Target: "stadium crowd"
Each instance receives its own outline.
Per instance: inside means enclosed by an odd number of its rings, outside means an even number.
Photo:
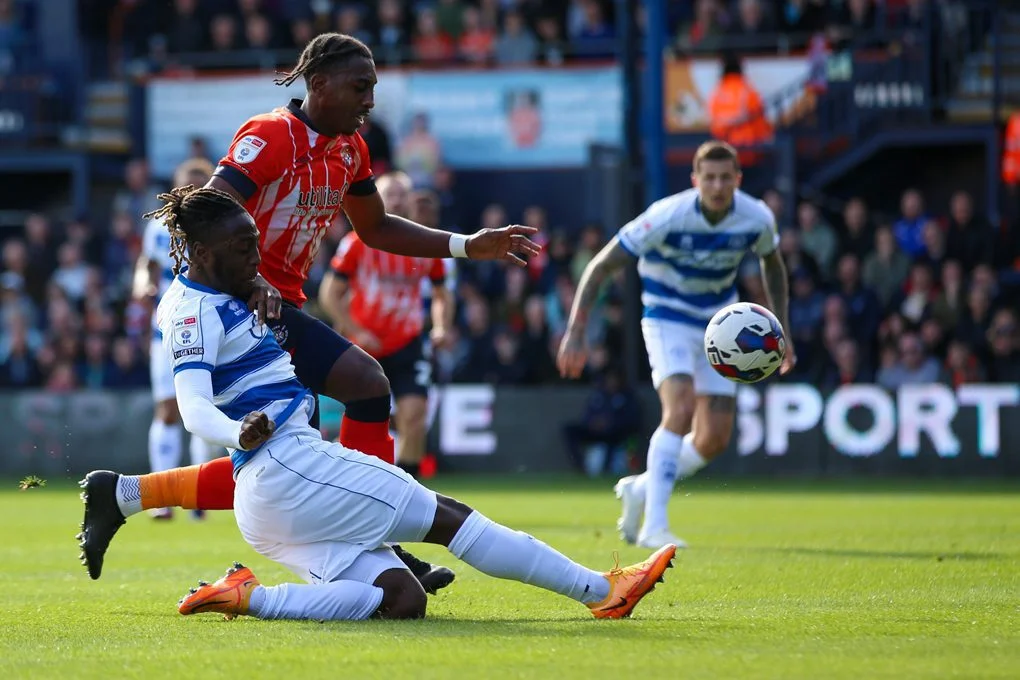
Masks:
[[[790,329],[800,360],[792,379],[828,386],[872,380],[891,388],[910,382],[1020,381],[1020,328],[1016,304],[1020,263],[1016,241],[1003,245],[966,192],[928,197],[913,189],[903,194],[899,216],[874,216],[861,198],[853,198],[838,210],[798,201],[796,224],[781,224],[781,246],[791,277]],[[293,50],[318,31],[337,30],[357,35],[373,46],[380,64],[558,63],[566,57],[608,57],[613,37],[613,3],[596,0],[527,0],[334,2],[330,0],[81,0],[85,36],[122,47],[111,60],[147,59],[157,69],[175,64],[175,55],[220,54],[208,65],[251,65],[233,58],[261,49],[282,50],[282,63],[291,63]],[[131,281],[144,225],[140,215],[155,207],[158,189],[143,158],[128,163],[122,190],[98,218],[59,223],[38,213],[26,218],[22,233],[3,241],[0,280],[0,387],[66,390],[82,387],[131,388],[147,385],[151,301],[130,299]],[[443,209],[443,227],[463,230],[516,222],[539,227],[546,249],[525,271],[490,263],[459,262],[454,281],[458,303],[456,344],[434,356],[438,382],[548,383],[558,381],[553,359],[581,271],[619,224],[549,224],[543,206],[534,204],[518,216],[493,203],[479,215],[461,215],[452,172],[441,165],[442,151],[424,123],[398,141],[377,124],[364,129],[377,174],[393,168],[405,169],[419,185],[436,191]],[[823,31],[833,40],[878,26],[897,26],[901,33],[920,21],[926,0],[736,0],[699,0],[694,3],[670,3],[670,31],[678,50],[712,49],[750,35],[810,35]],[[605,289],[598,322],[591,324],[592,378],[624,356],[624,284],[619,278]],[[313,299],[322,275],[346,225],[337,223],[323,244],[307,292]],[[755,260],[748,260],[738,279],[743,298],[764,301]],[[19,14],[32,3],[0,2],[6,32],[16,34]],[[764,198],[778,215],[784,215],[783,203],[800,199],[769,190]],[[198,139],[192,153],[207,153]]]

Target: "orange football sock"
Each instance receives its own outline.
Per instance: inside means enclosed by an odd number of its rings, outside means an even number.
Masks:
[[[189,466],[182,468],[175,468],[160,472],[141,475],[139,479],[142,509],[170,507],[179,507],[187,509],[197,509],[197,497],[196,492],[200,466]]]
[[[388,420],[381,422],[367,422],[355,420],[345,414],[341,424],[339,441],[344,446],[378,458],[388,463],[393,464],[395,460],[394,441],[390,433]]]
[[[139,479],[142,509],[169,507],[179,507],[185,509],[214,510],[228,510],[233,508],[234,481],[232,476],[233,467],[229,457],[221,457],[205,464],[171,469],[166,471],[141,475]]]

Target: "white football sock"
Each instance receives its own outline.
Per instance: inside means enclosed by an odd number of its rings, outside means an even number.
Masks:
[[[381,605],[383,598],[383,589],[354,580],[341,580],[322,584],[304,584],[286,583],[274,586],[258,586],[253,590],[249,603],[249,615],[263,619],[340,620],[367,620]]]
[[[151,472],[160,472],[180,466],[182,443],[182,426],[178,424],[169,425],[154,419],[150,427],[148,441],[150,466]]]
[[[199,437],[192,435],[190,439],[189,449],[191,465],[200,465],[225,454],[225,449],[207,442]]]
[[[691,477],[708,463],[695,448],[693,431],[682,437],[660,426],[652,436],[648,459],[648,470],[644,473],[646,489],[645,512],[644,524],[640,533],[646,536],[669,529],[668,514],[668,503],[676,480]]]
[[[449,545],[449,549],[452,554],[489,576],[517,581],[549,590],[586,604],[600,602],[608,597],[610,585],[603,575],[579,565],[546,544],[523,532],[515,531],[494,522],[475,511],[466,520]]]
[[[678,476],[679,459],[683,441],[682,436],[666,429],[660,425],[653,434],[650,440],[645,477],[645,506],[644,523],[641,530],[643,536],[667,530],[669,526],[667,511],[668,503]]]
[[[678,479],[685,479],[692,476],[706,465],[708,461],[697,451],[694,445],[694,437],[693,432],[683,436],[683,444],[677,462],[677,471]]]
[[[140,487],[140,477],[136,475],[120,475],[117,481],[115,493],[118,506],[125,518],[131,515],[136,514],[142,511]]]

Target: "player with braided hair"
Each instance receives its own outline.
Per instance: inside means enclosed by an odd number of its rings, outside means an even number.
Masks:
[[[174,235],[175,254],[184,242],[190,268],[171,283],[159,305],[156,318],[163,335],[163,351],[172,364],[182,421],[192,434],[227,448],[236,481],[235,518],[243,538],[259,553],[290,569],[308,583],[262,586],[251,570],[237,564],[213,584],[201,582],[177,603],[181,615],[215,612],[231,618],[242,614],[267,619],[358,620],[370,618],[422,618],[428,602],[422,585],[385,542],[398,540],[438,544],[487,575],[541,587],[584,604],[596,618],[624,618],[661,581],[675,554],[675,546],[663,546],[641,563],[600,573],[585,567],[530,536],[498,524],[464,504],[425,488],[399,468],[338,444],[325,442],[308,421],[314,412],[314,396],[297,378],[292,362],[275,337],[243,303],[255,287],[260,261],[259,232],[253,219],[230,195],[212,188],[195,189],[189,186],[159,196],[167,204],[157,213]]]
[[[366,246],[402,255],[432,258],[500,259],[523,267],[522,257],[539,251],[529,237],[536,230],[515,225],[464,236],[433,229],[387,213],[374,184],[367,145],[357,132],[374,106],[375,66],[370,49],[352,36],[330,33],[318,36],[306,46],[293,70],[275,81],[284,87],[303,77],[308,96],[265,114],[256,115],[242,125],[208,185],[238,200],[256,220],[262,260],[254,294],[260,319],[267,322],[282,347],[290,353],[298,379],[315,393],[326,395],[346,404],[339,441],[347,447],[393,462],[393,441],[389,433],[390,385],[377,361],[322,322],[300,310],[307,297],[302,290],[326,229],[343,212]],[[176,506],[201,509],[232,509],[234,484],[230,464],[223,459],[145,476],[136,493],[112,476],[93,473],[83,484],[94,507],[87,506],[83,545],[84,558],[93,579],[100,576],[105,552],[125,513],[140,508]],[[453,573],[401,553],[428,591],[449,584]],[[119,503],[106,513],[95,506],[101,496],[108,505],[114,492]]]

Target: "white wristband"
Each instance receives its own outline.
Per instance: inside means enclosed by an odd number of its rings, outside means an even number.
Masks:
[[[468,238],[467,236],[459,234],[451,234],[449,241],[449,248],[451,256],[455,258],[467,258],[466,245]]]

